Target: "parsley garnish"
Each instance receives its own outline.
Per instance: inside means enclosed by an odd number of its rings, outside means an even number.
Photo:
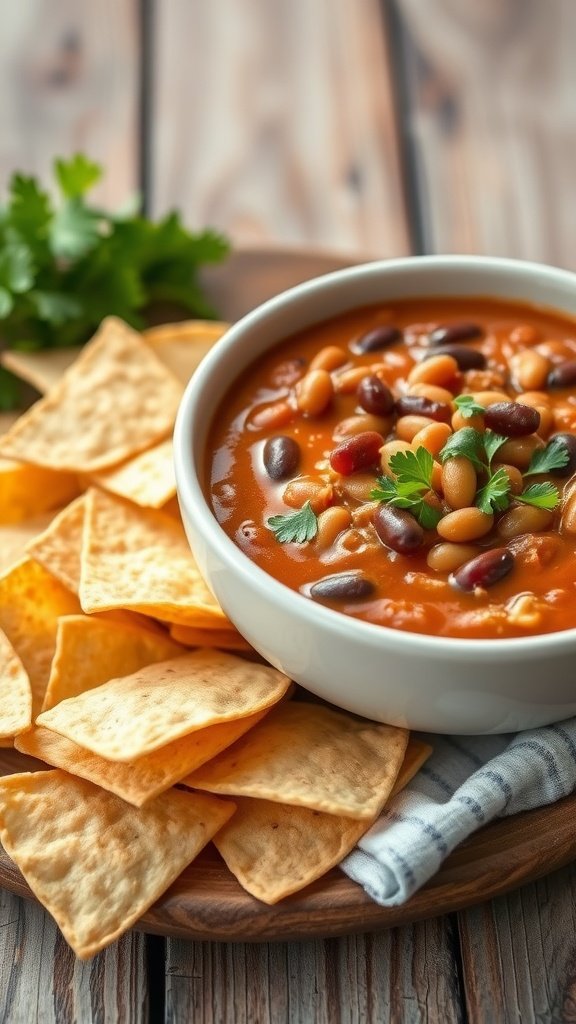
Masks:
[[[486,410],[483,406],[476,402],[472,395],[468,394],[464,394],[454,398],[454,402],[464,419],[467,419],[479,414],[483,414]]]
[[[168,303],[196,317],[207,318],[216,315],[200,289],[198,270],[203,264],[222,261],[229,249],[227,241],[211,230],[195,234],[188,231],[174,212],[155,223],[138,212],[138,203],[114,216],[87,202],[86,194],[100,180],[103,168],[79,154],[68,160],[55,160],[54,171],[59,199],[55,203],[34,178],[17,173],[10,179],[8,203],[0,209],[0,335],[8,347],[31,350],[81,344],[88,340],[106,315],[117,315],[138,329],[146,326],[148,309],[152,304]],[[17,404],[13,381],[4,374],[0,379],[0,405],[5,408]]]
[[[493,474],[485,485],[477,492],[476,497],[475,504],[480,510],[489,515],[493,514],[497,511],[503,511],[508,507],[509,503],[510,481],[505,470],[501,467]]]
[[[523,504],[527,504],[552,511],[558,504],[560,495],[558,490],[552,483],[535,483],[530,485],[519,495],[514,496],[515,501]]]
[[[301,508],[291,513],[272,516],[267,521],[267,525],[274,533],[279,543],[305,543],[313,540],[317,533],[317,518],[308,499]]]
[[[439,454],[439,460],[443,464],[449,459],[462,456],[468,459],[478,470],[486,468],[480,457],[483,450],[483,434],[471,427],[464,427],[453,433],[449,438]]]
[[[562,438],[552,438],[545,448],[536,450],[533,454],[528,468],[523,475],[526,476],[549,472],[552,470],[562,468],[568,464],[570,456],[567,448]]]
[[[442,512],[427,503],[422,495],[432,489],[433,456],[424,447],[420,447],[414,452],[400,452],[391,457],[389,465],[396,478],[381,476],[377,478],[378,486],[371,491],[371,498],[387,503],[395,507],[409,510],[426,530],[435,527],[442,516]]]

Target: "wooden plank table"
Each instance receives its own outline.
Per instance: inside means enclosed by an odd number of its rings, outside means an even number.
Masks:
[[[81,149],[105,163],[108,172],[98,198],[114,206],[139,187],[153,215],[178,206],[191,228],[211,224],[227,232],[235,244],[283,243],[382,257],[417,252],[466,251],[533,258],[576,267],[576,205],[572,200],[576,127],[576,6],[569,0],[381,0],[100,0],[21,0],[3,9],[0,37],[0,190],[14,168],[47,176],[51,158]],[[37,905],[0,893],[0,1020],[11,1022],[197,1021],[242,1024],[290,1022],[533,1022],[576,1020],[576,870],[572,865],[514,893],[460,913],[374,935],[304,942],[253,945],[185,942],[132,932],[86,965],[77,962],[48,916]]]

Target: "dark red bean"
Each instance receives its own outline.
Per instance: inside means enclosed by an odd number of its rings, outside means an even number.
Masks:
[[[528,435],[537,431],[540,425],[540,413],[535,409],[517,402],[500,402],[489,406],[485,411],[484,418],[486,427],[500,434],[511,437]]]
[[[454,344],[435,347],[434,350],[425,354],[424,359],[428,359],[443,354],[449,355],[456,360],[458,367],[462,372],[471,369],[482,369],[486,368],[487,360],[483,352],[470,347],[466,347]]]
[[[508,548],[492,548],[478,555],[462,565],[449,577],[451,583],[462,590],[470,592],[477,588],[486,588],[493,585],[510,573],[514,566],[514,556]]]
[[[283,435],[268,438],[264,446],[263,455],[264,467],[269,477],[273,480],[283,480],[293,475],[298,467],[300,459],[300,448],[297,442],[291,437]]]
[[[547,386],[552,389],[558,389],[573,386],[576,382],[576,360],[569,360],[555,366],[548,374],[547,382]]]
[[[352,351],[358,354],[374,352],[379,351],[401,340],[402,335],[399,329],[393,326],[387,325],[383,325],[374,328],[352,341],[349,346]]]
[[[375,583],[361,572],[351,571],[332,575],[325,577],[312,585],[310,589],[310,596],[316,600],[339,601],[349,601],[360,600],[371,595],[375,589]]]
[[[380,378],[375,375],[369,375],[362,380],[357,389],[357,396],[358,402],[362,409],[371,414],[385,416],[391,413],[394,408],[395,401],[392,391]]]
[[[341,442],[331,453],[329,459],[331,467],[337,472],[345,476],[350,475],[355,472],[369,467],[377,463],[379,459],[380,450],[384,443],[382,435],[374,431],[366,431],[350,436]]]
[[[568,455],[568,463],[563,467],[547,471],[552,475],[558,477],[567,477],[573,475],[576,471],[576,436],[568,433],[558,433],[551,437],[547,446],[548,448],[552,445],[560,447],[567,451]]]
[[[442,345],[475,339],[483,336],[483,331],[480,325],[466,322],[462,322],[441,326],[437,328],[429,335],[428,342],[430,346],[436,347]]]
[[[384,545],[402,554],[410,554],[420,549],[424,541],[424,533],[423,529],[411,513],[404,509],[399,509],[389,505],[381,504],[374,513],[373,524],[378,537]]]
[[[402,395],[396,402],[396,410],[399,416],[410,415],[421,415],[440,422],[450,423],[452,416],[452,408],[446,403],[436,401],[423,396],[415,395]]]

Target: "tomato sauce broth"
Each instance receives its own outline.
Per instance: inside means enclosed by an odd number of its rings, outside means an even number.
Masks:
[[[413,429],[444,421],[447,427],[413,435],[452,434],[469,425],[483,431],[489,413],[459,418],[455,399],[464,394],[479,397],[478,404],[486,411],[497,396],[540,410],[538,428],[501,450],[513,453],[506,464],[509,486],[526,471],[531,451],[544,449],[556,434],[576,435],[576,362],[573,383],[570,365],[576,358],[576,326],[570,318],[532,306],[486,298],[437,298],[401,301],[354,311],[309,328],[277,345],[241,375],[220,406],[210,430],[205,481],[215,515],[225,532],[257,565],[289,587],[312,599],[312,587],[327,577],[350,573],[370,582],[367,591],[320,594],[321,602],[348,615],[397,629],[441,636],[477,638],[519,637],[576,627],[576,503],[572,454],[566,467],[526,477],[515,489],[542,482],[559,489],[555,509],[531,511],[509,490],[506,508],[479,514],[476,503],[487,476],[478,470],[478,491],[465,515],[455,516],[455,523],[481,520],[483,532],[469,539],[465,529],[446,545],[450,514],[463,509],[446,503],[447,469],[433,443],[433,488],[424,496],[441,518],[437,528],[415,525],[420,544],[407,554],[385,542],[375,526],[378,503],[371,494],[384,470],[379,458],[343,474],[330,463],[334,450],[362,426],[381,436],[382,446],[406,434],[404,451],[422,449],[409,438]],[[317,531],[331,516],[333,538],[280,542],[268,520],[296,512],[309,500]],[[513,563],[503,576],[462,589],[456,580],[474,576],[448,566],[465,551],[472,559],[496,549]],[[356,381],[364,373],[385,383],[396,405],[391,412],[371,416],[359,403]],[[450,393],[449,409],[412,423],[397,403],[407,394],[436,395],[435,388]],[[297,464],[275,480],[266,467],[265,443],[279,437],[296,441]],[[366,352],[362,341],[373,330],[381,330],[385,343]],[[309,375],[317,360],[325,364],[316,395]],[[442,377],[438,354],[451,356]],[[340,350],[340,355],[324,355],[327,349]],[[342,510],[323,518],[327,508]],[[283,453],[291,444],[281,441]]]

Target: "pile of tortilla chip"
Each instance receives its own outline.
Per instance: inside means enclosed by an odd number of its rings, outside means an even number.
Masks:
[[[110,317],[81,352],[5,353],[2,361],[43,394],[20,418],[0,420],[0,745],[39,759],[41,771],[16,773],[0,779],[0,840],[79,958],[90,958],[134,924],[211,839],[244,889],[270,905],[311,883],[339,862],[375,820],[392,794],[411,778],[431,751],[402,729],[371,722],[300,698],[287,676],[254,657],[203,581],[189,548],[179,516],[172,464],[171,435],[184,384],[226,325],[198,321],[138,332]]]

